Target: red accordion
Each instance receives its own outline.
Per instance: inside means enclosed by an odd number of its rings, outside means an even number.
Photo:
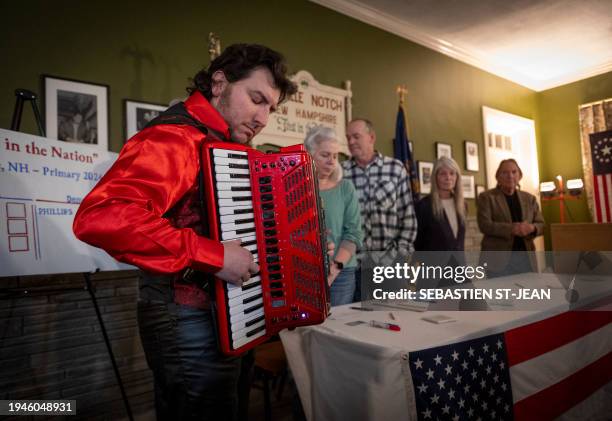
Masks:
[[[267,154],[243,145],[223,142],[210,142],[203,145],[202,155],[203,183],[206,201],[210,238],[221,241],[240,239],[242,246],[252,252],[261,271],[239,287],[221,280],[215,279],[215,314],[221,351],[229,355],[238,355],[269,339],[283,329],[322,323],[330,312],[329,289],[326,281],[328,272],[325,225],[318,192],[318,184],[312,159],[302,145],[281,148],[280,152]]]

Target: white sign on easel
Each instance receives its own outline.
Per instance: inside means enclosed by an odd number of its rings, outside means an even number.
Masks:
[[[102,250],[88,245],[77,239],[72,232],[72,223],[81,200],[94,186],[117,158],[117,153],[101,151],[90,145],[63,142],[12,131],[0,129],[1,154],[0,167],[0,277],[58,273],[91,272],[97,269],[105,271],[129,269],[133,267],[118,262]]]
[[[343,89],[322,85],[307,71],[301,70],[290,79],[298,85],[298,92],[292,96],[284,103],[280,105],[275,113],[271,114],[267,125],[253,141],[254,146],[267,143],[279,146],[287,146],[302,143],[309,129],[316,125],[321,125],[335,129],[342,146],[341,150],[348,155],[348,149],[345,136],[347,123],[351,118],[351,100],[352,94],[349,81],[345,82],[347,89]]]

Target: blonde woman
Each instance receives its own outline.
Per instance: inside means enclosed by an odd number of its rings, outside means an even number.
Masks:
[[[442,157],[436,161],[433,169],[431,194],[419,201],[416,206],[416,213],[418,221],[418,231],[415,243],[415,250],[424,251],[464,251],[466,205],[464,201],[461,180],[461,172],[458,165],[452,158]]]
[[[362,241],[361,220],[358,198],[354,186],[350,181],[342,179],[342,170],[338,161],[338,155],[340,144],[334,130],[321,126],[315,126],[308,134],[304,142],[306,148],[312,156],[316,166],[320,194],[325,212],[325,220],[330,239],[336,246],[334,257],[330,268],[331,302],[332,306],[352,303],[356,284],[355,270],[357,265],[355,254]]]

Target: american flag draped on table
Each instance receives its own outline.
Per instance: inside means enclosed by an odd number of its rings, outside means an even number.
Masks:
[[[612,311],[571,311],[541,321],[516,328],[502,333],[409,353],[409,362],[415,398],[418,420],[546,420],[558,417],[578,406],[583,405],[600,389],[612,381]]]
[[[612,130],[601,132],[590,134],[590,143],[593,174],[593,192],[595,207],[595,222],[600,223],[612,223]]]

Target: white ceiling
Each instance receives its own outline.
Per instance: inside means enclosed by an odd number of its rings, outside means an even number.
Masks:
[[[534,90],[539,91],[569,83],[592,76],[612,71],[612,0],[359,0],[310,0],[316,3],[395,34]]]

